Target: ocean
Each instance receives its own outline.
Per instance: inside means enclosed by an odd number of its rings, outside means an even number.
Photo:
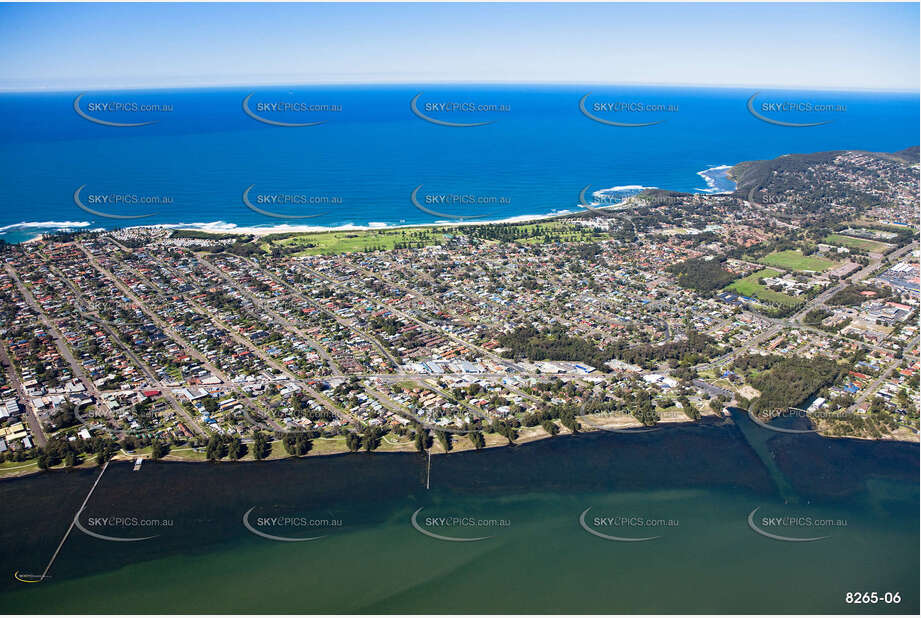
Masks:
[[[432,456],[428,490],[426,457],[413,453],[363,453],[266,462],[217,463],[147,463],[135,473],[129,461],[110,465],[78,520],[87,531],[117,538],[153,538],[131,542],[99,539],[74,528],[43,583],[19,583],[13,574],[41,574],[99,472],[91,469],[0,481],[0,607],[4,613],[417,613],[918,613],[918,445],[781,434],[755,426],[742,410],[731,409],[732,420],[671,425],[646,433],[597,433],[558,437],[524,445]],[[853,603],[857,593],[877,593],[875,603]],[[288,542],[264,536],[314,539]],[[433,536],[482,540],[450,541]]]
[[[401,85],[397,86],[330,86],[246,89],[228,88],[0,94],[0,166],[4,171],[0,239],[15,243],[58,229],[94,229],[156,224],[226,231],[243,228],[307,226],[319,228],[379,227],[465,220],[495,221],[578,210],[579,191],[612,189],[625,195],[645,187],[695,192],[732,191],[724,170],[740,161],[835,149],[895,151],[918,143],[918,93],[754,91],[738,89],[598,86]],[[787,127],[760,119],[747,108],[753,94],[753,111],[766,118],[821,126]]]

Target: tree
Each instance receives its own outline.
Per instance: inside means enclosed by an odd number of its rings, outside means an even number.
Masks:
[[[159,441],[158,439],[153,439],[151,446],[151,458],[155,461],[159,460],[167,455],[169,451],[169,446]]]
[[[368,453],[370,453],[377,448],[380,444],[381,433],[379,428],[375,427],[367,427],[362,438],[362,448]]]
[[[258,430],[254,432],[253,453],[254,460],[264,460],[269,454],[271,450],[270,442],[265,434]]]
[[[696,407],[692,405],[688,398],[682,394],[678,400],[681,405],[684,412],[687,417],[692,420],[699,420],[701,417],[700,411]]]
[[[137,449],[137,439],[133,436],[125,436],[121,443],[121,447],[126,451],[131,452]]]
[[[294,456],[299,457],[306,455],[312,447],[312,444],[310,440],[305,434],[300,433],[295,435],[287,435],[283,440],[283,445],[287,453]]]
[[[39,453],[37,460],[37,464],[39,469],[44,471],[48,470],[51,465],[51,458],[49,454],[43,449]]]
[[[442,430],[436,431],[436,436],[445,452],[452,450],[453,446],[452,438],[451,434]]]
[[[230,459],[235,461],[244,457],[247,451],[247,447],[246,446],[239,437],[232,438],[228,447],[228,454]]]
[[[723,401],[717,398],[712,398],[709,402],[709,406],[714,413],[721,415],[724,405]]]
[[[485,439],[482,433],[483,432],[475,431],[469,434],[470,439],[475,448],[475,449],[479,450],[485,447]]]
[[[517,430],[509,424],[503,421],[496,421],[493,425],[493,431],[498,434],[506,438],[509,446],[513,445],[518,436]]]
[[[346,445],[350,452],[357,452],[361,447],[361,438],[357,434],[353,432],[349,432],[346,436]]]
[[[559,432],[559,428],[551,419],[547,419],[542,421],[541,425],[546,432],[551,436],[556,436]]]
[[[226,456],[227,452],[227,446],[223,438],[215,435],[209,439],[206,449],[206,456],[208,460],[213,462]]]
[[[571,411],[566,411],[560,415],[560,420],[564,427],[570,430],[573,434],[578,433],[581,428],[581,424],[575,419],[575,414]]]
[[[424,452],[431,448],[433,441],[427,429],[420,426],[417,426],[415,434],[415,446],[418,452]]]

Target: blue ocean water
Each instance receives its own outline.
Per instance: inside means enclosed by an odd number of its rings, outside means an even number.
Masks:
[[[787,153],[843,149],[895,151],[917,144],[919,94],[886,93],[762,91],[752,105],[764,116],[788,122],[828,124],[808,127],[783,127],[756,118],[746,107],[753,90],[662,87],[402,85],[269,88],[223,88],[83,93],[76,107],[88,117],[114,123],[154,123],[128,127],[98,124],[77,113],[74,101],[81,92],[0,94],[0,167],[3,171],[3,200],[0,206],[0,238],[14,243],[53,229],[76,227],[89,229],[148,224],[183,224],[218,230],[242,227],[409,225],[468,217],[491,220],[576,210],[580,191],[632,186],[707,192],[732,190],[718,168],[745,160],[771,158]],[[243,102],[247,95],[251,113],[273,123],[321,123],[294,127],[263,123],[244,112]],[[585,111],[603,121],[651,125],[626,127],[593,120],[579,108],[583,96]],[[804,111],[804,104],[831,106],[830,111]],[[795,103],[793,111],[770,106],[772,102]],[[421,114],[439,122],[480,125],[460,127],[426,121]],[[109,216],[151,215],[141,219],[115,219]],[[416,95],[417,116],[410,107]]]

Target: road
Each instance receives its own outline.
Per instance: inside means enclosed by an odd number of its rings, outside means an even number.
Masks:
[[[7,342],[0,340],[0,363],[5,365],[10,383],[15,387],[19,398],[26,412],[25,416],[33,437],[37,446],[44,447],[47,443],[47,438],[42,427],[41,422],[31,402],[31,399],[26,392],[8,353]]]
[[[28,305],[37,313],[41,321],[46,325],[58,351],[71,368],[73,374],[84,386],[86,390],[93,398],[96,404],[107,417],[111,417],[112,413],[93,381],[87,376],[82,364],[74,357],[69,345],[63,335],[41,306],[27,287],[22,281],[11,264],[7,263],[4,267]]]
[[[183,407],[168,388],[164,386],[156,376],[152,368],[134,353],[133,349],[125,343],[108,322],[97,315],[93,316],[77,309],[83,317],[95,317],[95,321],[107,334],[112,341],[122,349],[131,361],[146,377],[151,387],[159,390],[171,407],[178,418],[182,418],[192,430],[200,435],[206,436],[210,435],[201,426]],[[52,265],[51,269],[70,287],[76,298],[81,298],[81,291],[56,267]],[[102,390],[96,392],[102,395]]]
[[[756,315],[746,310],[746,314],[758,319],[766,320],[772,324],[768,329],[734,350],[706,364],[698,365],[697,369],[702,370],[721,366],[744,352],[777,335],[785,328],[791,328],[808,331],[869,348],[882,352],[891,353],[892,349],[865,342],[848,339],[834,333],[830,333],[804,324],[800,321],[811,310],[821,306],[835,294],[846,287],[849,283],[856,283],[865,279],[877,271],[883,262],[881,258],[873,260],[869,264],[853,274],[842,282],[828,288],[806,303],[802,309],[788,318],[768,318]],[[914,249],[914,245],[910,244],[890,254],[887,259],[894,261]],[[911,345],[906,349],[912,349]]]
[[[264,311],[290,331],[296,334],[310,344],[330,367],[335,374],[342,374],[341,368],[325,348],[318,342],[292,322],[273,309],[269,304],[253,294],[244,286],[238,283],[226,273],[203,256],[199,256],[198,261],[210,271],[217,275],[226,283],[238,291],[257,307]]]
[[[901,363],[903,359],[896,358],[888,366],[863,392],[858,398],[853,405],[848,408],[848,412],[855,412],[863,402],[867,400],[870,396],[875,394],[879,388],[889,377]],[[915,337],[913,341],[906,346],[906,349],[913,349],[919,342],[919,337]]]
[[[349,320],[344,319],[314,299],[302,293],[289,283],[278,277],[273,273],[264,268],[254,260],[248,260],[241,258],[265,276],[288,290],[296,298],[309,304],[330,317],[341,325],[357,334],[377,349],[384,357],[388,359],[396,370],[400,371],[400,362],[386,348],[378,339],[355,325]]]
[[[305,381],[298,378],[283,365],[274,359],[258,346],[231,326],[222,321],[212,310],[189,298],[187,302],[200,314],[208,318],[213,324],[226,331],[235,341],[248,349],[266,364],[285,376],[291,382],[296,384],[338,418],[347,422],[356,420],[333,402],[314,389]],[[252,408],[260,409],[262,413],[267,414],[267,421],[275,431],[285,431],[285,429],[275,421],[270,413],[245,394],[241,392],[241,397]],[[156,261],[179,281],[184,280],[199,288],[194,282],[190,281],[181,274],[161,261]],[[159,288],[151,281],[132,268],[133,274],[150,286]],[[219,372],[214,374],[226,382],[228,378]]]

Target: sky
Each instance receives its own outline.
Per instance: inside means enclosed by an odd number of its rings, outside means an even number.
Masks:
[[[614,84],[678,84],[919,91],[919,4],[909,4],[360,4],[105,4],[0,4],[0,90],[17,90],[278,84],[487,82]]]

